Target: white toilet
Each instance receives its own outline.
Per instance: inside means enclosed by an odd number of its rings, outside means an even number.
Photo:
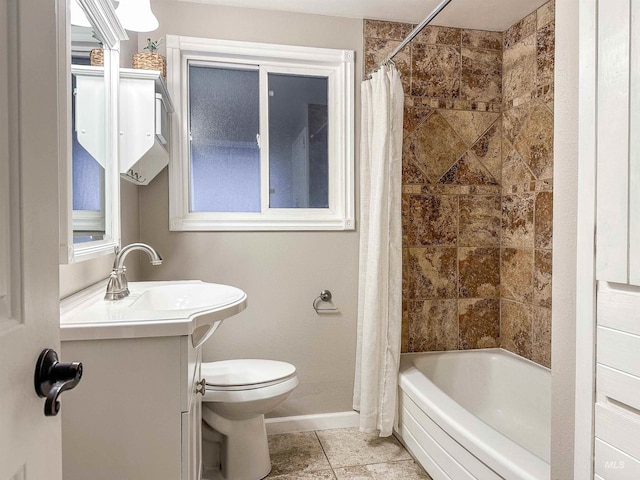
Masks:
[[[264,414],[274,409],[288,397],[299,383],[295,367],[289,363],[271,360],[249,359],[239,359],[205,363],[201,367],[201,376],[206,382],[206,389],[202,404],[203,432],[203,460],[215,456],[216,452],[208,452],[207,449],[218,450],[220,469],[213,473],[207,471],[205,462],[205,478],[232,480],[258,480],[268,475],[271,469],[266,430],[264,423]]]

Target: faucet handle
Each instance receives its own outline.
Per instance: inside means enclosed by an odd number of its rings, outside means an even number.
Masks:
[[[122,278],[125,278],[125,283],[127,278],[120,274],[116,268],[110,274],[105,295],[104,300],[118,300],[124,298],[128,293],[128,288],[125,284],[127,294],[124,293],[125,291],[122,284]]]
[[[123,265],[122,268],[117,271],[117,273],[119,276],[120,287],[125,296],[127,296],[131,293],[128,287],[128,280],[126,276],[126,266]]]

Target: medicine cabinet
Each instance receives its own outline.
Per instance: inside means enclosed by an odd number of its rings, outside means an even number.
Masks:
[[[131,69],[120,69],[119,152],[120,170],[122,177],[138,185],[147,185],[169,162],[170,115],[174,109],[163,80],[159,71]]]
[[[128,38],[118,20],[110,0],[70,0],[75,5],[59,11],[59,46],[66,55],[60,55],[59,101],[60,149],[60,263],[72,263],[113,252],[120,244],[120,230],[117,116],[118,94],[119,56],[120,41]],[[81,17],[89,26],[70,25],[76,2],[81,8]],[[90,66],[90,50],[99,51],[103,59],[102,66]]]

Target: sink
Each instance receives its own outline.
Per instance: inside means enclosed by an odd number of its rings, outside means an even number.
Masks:
[[[240,300],[247,295],[240,289],[226,285],[206,283],[199,284],[167,285],[152,287],[144,291],[129,307],[130,309],[145,310],[184,310],[220,308]]]
[[[105,286],[101,284],[64,299],[61,303],[61,318],[60,323],[62,340],[77,340],[154,337],[189,335],[193,346],[197,347],[207,340],[223,320],[240,312],[246,308],[247,296],[245,292],[233,286],[192,280],[188,281],[129,282],[130,295],[120,300],[103,300]]]

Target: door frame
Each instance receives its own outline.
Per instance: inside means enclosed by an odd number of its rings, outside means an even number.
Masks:
[[[597,159],[597,63],[598,37],[598,0],[581,0],[579,10],[579,79],[578,166],[577,189],[578,200],[577,221],[576,309],[576,344],[574,464],[574,478],[594,479],[594,414],[596,379],[595,373],[596,365],[596,253]]]

